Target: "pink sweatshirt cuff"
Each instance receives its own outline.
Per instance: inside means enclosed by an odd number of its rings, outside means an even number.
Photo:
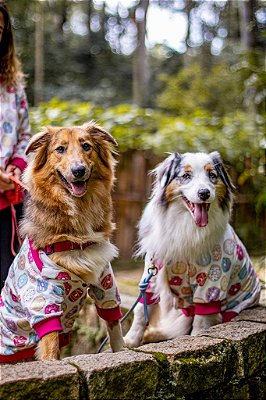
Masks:
[[[194,317],[195,315],[195,307],[196,306],[192,305],[185,308],[182,308],[182,311],[185,316],[190,317]]]
[[[11,160],[10,164],[15,166],[17,167],[23,172],[27,165],[26,161],[19,157],[16,157],[12,160]]]
[[[45,335],[51,332],[56,331],[63,331],[60,318],[60,317],[55,316],[57,317],[52,317],[48,319],[44,319],[44,320],[39,322],[33,326],[33,328],[36,332],[40,340],[44,335]]]
[[[196,303],[195,306],[195,315],[205,315],[219,313],[221,312],[221,301],[212,301],[214,302],[206,303]]]
[[[123,315],[121,312],[120,307],[118,306],[114,308],[106,309],[98,308],[100,307],[96,306],[97,312],[100,318],[101,318],[107,321],[115,321],[121,319]]]

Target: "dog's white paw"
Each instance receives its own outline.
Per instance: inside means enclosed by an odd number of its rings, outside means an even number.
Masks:
[[[190,334],[192,336],[196,336],[202,332],[202,330],[194,329],[193,329]]]
[[[123,351],[127,350],[127,348],[124,342],[123,346],[116,346],[112,348],[112,352],[114,352],[114,353]]]
[[[136,337],[137,336],[126,335],[124,338],[125,345],[129,348],[135,348],[140,346],[141,340]]]
[[[199,334],[203,331],[206,330],[215,325],[222,323],[222,317],[220,313],[216,313],[218,314],[202,315],[195,315],[193,323],[193,327],[191,332],[191,336],[195,336]]]

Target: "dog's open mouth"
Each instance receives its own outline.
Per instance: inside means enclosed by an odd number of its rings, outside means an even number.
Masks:
[[[76,181],[70,182],[72,181],[67,181],[63,175],[58,171],[59,176],[65,187],[69,190],[71,194],[77,197],[81,197],[86,193],[87,189],[87,184],[89,179],[88,179],[84,181]]]
[[[193,203],[188,200],[185,196],[182,196],[183,199],[185,203],[192,215],[195,223],[198,227],[206,227],[208,224],[208,212],[210,205],[209,203]]]

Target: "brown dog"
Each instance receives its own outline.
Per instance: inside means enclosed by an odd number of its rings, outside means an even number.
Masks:
[[[117,253],[116,247],[109,242],[113,229],[111,191],[113,186],[116,148],[117,143],[112,136],[94,123],[90,123],[79,127],[65,128],[50,127],[32,138],[26,150],[31,157],[23,178],[25,183],[29,188],[29,195],[26,202],[25,215],[21,225],[21,231],[25,239],[21,250],[12,266],[0,299],[4,344],[0,361],[15,361],[33,356],[38,342],[37,357],[41,360],[59,359],[59,349],[74,322],[76,316],[85,300],[87,291],[95,301],[98,313],[106,321],[112,350],[119,351],[124,345],[119,320],[121,313],[119,307],[120,300],[111,268],[110,262]]]

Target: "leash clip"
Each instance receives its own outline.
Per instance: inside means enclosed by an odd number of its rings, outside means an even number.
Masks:
[[[152,277],[158,274],[158,269],[153,263],[152,266],[148,268],[148,275],[143,281],[139,283],[139,287],[142,299],[143,299],[144,313],[144,318],[146,326],[150,325],[149,324],[148,304],[147,303],[146,290]]]
[[[154,272],[152,275],[152,276],[156,276],[158,273],[158,269],[153,263],[153,266],[148,268],[148,274],[151,274],[151,271],[155,271]]]

